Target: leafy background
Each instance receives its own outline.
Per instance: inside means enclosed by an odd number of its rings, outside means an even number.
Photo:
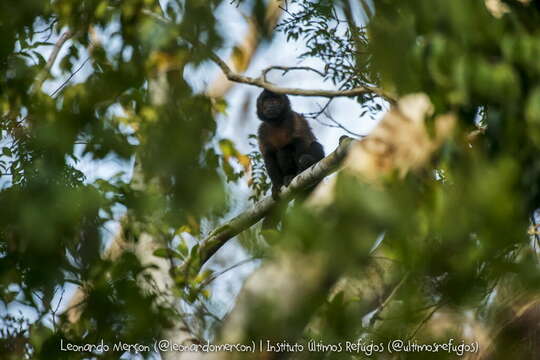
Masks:
[[[538,335],[539,239],[536,214],[540,195],[540,10],[537,2],[521,0],[284,1],[25,0],[0,2],[0,188],[0,300],[1,304],[0,353],[7,358],[160,358],[156,353],[60,352],[60,340],[75,344],[126,343],[151,343],[154,339],[179,335],[179,322],[197,341],[248,341],[255,339],[334,342],[360,339],[377,342],[395,338],[442,342],[451,337],[482,343],[481,358],[536,358],[540,352]],[[261,234],[259,227],[248,228],[199,271],[178,271],[187,259],[197,264],[199,243],[215,228],[263,197],[269,187],[253,135],[257,126],[253,100],[260,89],[240,84],[228,89],[212,59],[213,52],[229,60],[235,70],[257,77],[262,69],[272,65],[311,66],[319,71],[272,72],[271,81],[284,86],[346,90],[367,86],[383,89],[398,99],[410,94],[426,93],[434,111],[425,119],[428,132],[435,136],[437,116],[452,113],[456,120],[455,128],[423,165],[405,174],[391,170],[374,183],[345,170],[334,176],[331,205],[318,211],[296,206],[287,213],[287,227],[277,234]],[[293,108],[305,114],[330,153],[343,133],[363,139],[391,105],[373,91],[348,99],[293,98]],[[265,284],[264,296],[236,295],[246,276],[254,271],[251,281]],[[362,354],[322,353],[293,355],[308,358],[363,358]],[[447,353],[409,353],[406,358],[453,358]],[[248,315],[240,322],[234,320],[238,308]],[[411,137],[408,147],[418,146]]]

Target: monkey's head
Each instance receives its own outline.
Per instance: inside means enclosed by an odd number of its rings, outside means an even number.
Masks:
[[[259,118],[263,121],[270,122],[280,122],[284,117],[290,110],[290,102],[287,96],[283,94],[277,94],[272,92],[265,89],[259,96],[257,100],[257,114]]]

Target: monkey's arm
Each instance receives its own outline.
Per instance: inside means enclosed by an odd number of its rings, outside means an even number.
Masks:
[[[324,150],[321,144],[316,141],[312,141],[309,146],[302,146],[302,144],[298,144],[296,155],[297,163],[298,168],[300,173],[313,165],[325,157]]]
[[[277,158],[277,153],[273,151],[267,150],[263,152],[263,155],[266,169],[272,183],[272,196],[276,201],[278,198],[280,189],[283,184],[283,176]]]

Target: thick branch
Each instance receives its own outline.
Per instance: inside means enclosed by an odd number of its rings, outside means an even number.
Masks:
[[[266,89],[275,93],[297,96],[324,97],[330,98],[337,97],[352,97],[367,94],[375,94],[393,103],[395,102],[394,97],[381,89],[369,86],[362,86],[347,90],[316,90],[293,88],[287,88],[279,87],[265,81],[263,76],[256,78],[241,75],[232,71],[228,65],[220,58],[215,54],[211,52],[210,57],[222,70],[228,80],[235,82],[252,85]]]
[[[199,268],[207,262],[211,256],[229,240],[244,230],[253,225],[263,218],[266,213],[277,203],[269,196],[265,198],[256,204],[250,209],[244,212],[223,225],[213,230],[200,244],[196,257],[199,261]],[[280,197],[284,200],[290,199],[297,192],[321,180],[325,177],[338,169],[346,155],[353,139],[345,137],[335,151],[294,178],[290,185],[281,189]],[[189,266],[194,266],[192,259],[188,259],[181,267],[180,271],[187,271]]]

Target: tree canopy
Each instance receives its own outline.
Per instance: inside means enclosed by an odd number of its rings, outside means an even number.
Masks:
[[[122,0],[26,0],[0,2],[0,353],[8,359],[151,359],[248,358],[351,359],[378,358],[451,359],[463,352],[466,359],[535,359],[540,353],[540,225],[540,4],[534,0]],[[287,209],[282,226],[265,231],[256,223],[276,204],[269,196],[270,186],[255,135],[235,135],[256,125],[253,95],[264,88],[322,104],[303,115],[322,133],[339,134],[326,151],[328,157],[297,177],[285,191],[280,206],[316,180],[329,176],[302,205],[298,199]],[[183,352],[160,347],[160,339],[179,345],[256,344],[256,355],[239,352]],[[399,350],[397,341],[407,344],[455,344],[448,351]],[[301,49],[288,64],[276,63],[275,49],[292,53],[295,47]],[[367,122],[374,123],[368,135],[356,131]],[[232,282],[243,291],[223,291]],[[304,351],[286,347],[302,343]],[[359,350],[342,345],[362,344]],[[249,262],[249,271],[237,271]]]

